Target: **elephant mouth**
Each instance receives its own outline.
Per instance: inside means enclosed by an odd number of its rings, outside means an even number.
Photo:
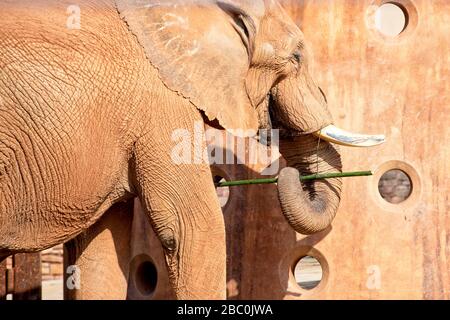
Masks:
[[[386,140],[385,135],[381,134],[372,135],[368,134],[354,133],[340,128],[332,124],[324,127],[317,131],[312,133],[312,135],[321,140],[348,147],[360,147],[364,148],[371,147],[383,144]],[[280,135],[283,137],[288,137],[303,136],[307,133],[287,128],[277,120],[273,113],[275,102],[272,94],[269,94],[267,106],[268,110],[267,114],[269,115],[268,119],[264,121],[269,123],[264,123],[263,127],[267,127],[280,129]]]

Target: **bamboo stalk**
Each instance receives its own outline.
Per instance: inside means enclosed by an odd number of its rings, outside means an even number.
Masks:
[[[354,172],[330,173],[322,174],[318,174],[302,176],[300,178],[301,181],[320,180],[324,179],[337,178],[366,176],[370,176],[374,174],[370,171],[358,171]],[[270,184],[277,183],[278,177],[273,178],[267,178],[247,180],[225,181],[224,182],[216,183],[216,187],[225,187],[238,186],[260,184]]]

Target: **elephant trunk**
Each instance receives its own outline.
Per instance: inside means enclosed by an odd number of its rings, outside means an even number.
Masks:
[[[324,180],[315,180],[311,182],[300,182],[300,174],[304,175],[318,173],[324,173],[341,172],[342,167],[339,153],[337,147],[325,141],[320,141],[315,137],[311,135],[305,135],[284,139],[280,143],[280,150],[287,162],[288,167],[281,170],[278,180],[278,189],[279,199],[284,216],[295,231],[304,234],[311,234],[319,232],[327,228],[331,223],[335,216],[340,202],[340,198],[342,182],[340,178],[336,178]]]

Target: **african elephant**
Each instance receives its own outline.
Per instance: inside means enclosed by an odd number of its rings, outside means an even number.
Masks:
[[[192,132],[199,121],[233,132],[255,132],[260,127],[272,126],[282,131],[281,152],[290,166],[279,173],[279,199],[285,216],[295,230],[304,233],[314,233],[330,226],[339,204],[341,180],[333,179],[302,185],[297,175],[315,171],[332,172],[341,170],[339,151],[332,142],[358,146],[368,146],[381,142],[382,137],[350,134],[333,126],[324,95],[312,79],[308,70],[308,55],[301,32],[276,0],[189,0],[78,0],[75,9],[71,1],[29,0],[8,0],[0,2],[0,249],[3,257],[12,253],[39,251],[75,237],[98,221],[113,205],[138,196],[163,247],[170,280],[177,298],[225,298],[225,242],[224,223],[208,163],[176,164],[171,157],[172,133],[181,127]]]

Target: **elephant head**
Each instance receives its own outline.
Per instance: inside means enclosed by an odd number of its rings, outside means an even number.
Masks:
[[[315,233],[328,227],[335,216],[340,199],[341,180],[337,179],[305,184],[299,182],[299,173],[341,171],[339,149],[329,142],[353,146],[370,146],[383,142],[383,136],[368,136],[349,133],[334,127],[324,94],[311,77],[308,68],[308,55],[302,33],[276,0],[246,0],[242,1],[224,0],[205,1],[201,0],[181,1],[171,0],[143,1],[117,0],[118,10],[144,49],[147,57],[158,70],[160,77],[167,87],[183,96],[203,112],[205,118],[212,121],[217,120],[222,127],[231,132],[255,132],[260,127],[267,127],[268,123],[282,130],[281,152],[289,166],[281,171],[278,184],[279,198],[284,215],[295,230],[305,234]],[[261,116],[262,114],[271,114],[272,120]]]

